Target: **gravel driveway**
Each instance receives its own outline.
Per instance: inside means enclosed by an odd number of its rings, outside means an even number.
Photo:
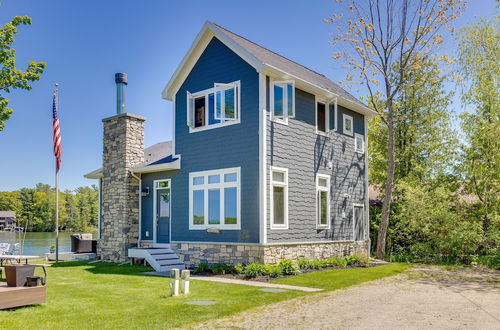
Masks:
[[[253,309],[230,317],[196,325],[195,328],[237,328],[260,329],[471,329],[500,329],[500,272],[486,269],[460,268],[447,269],[435,266],[418,266],[396,276],[366,283],[342,290],[316,294]]]

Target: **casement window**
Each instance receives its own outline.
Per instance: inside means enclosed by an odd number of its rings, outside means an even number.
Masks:
[[[189,216],[190,220],[189,227],[191,230],[211,228],[232,229],[240,229],[241,225],[240,220],[240,200],[240,167],[199,172],[194,172],[189,174]]]
[[[356,133],[355,136],[355,151],[359,153],[364,153],[365,148],[364,143],[364,136],[360,134]]]
[[[330,226],[330,176],[318,174],[316,178],[316,190],[317,198],[316,196],[317,210],[317,228],[328,229]]]
[[[293,81],[275,81],[271,83],[270,99],[271,107],[271,119],[277,119],[286,120],[289,118],[295,118],[295,87]]]
[[[343,114],[343,133],[347,135],[353,136],[353,117],[345,114]]]
[[[213,88],[191,94],[190,92],[187,92],[187,124],[190,128],[190,132],[194,132],[239,123],[240,121],[240,81],[229,83],[230,84],[215,83]]]
[[[336,129],[337,104],[336,98],[332,103],[324,102],[316,102],[316,134],[326,134]],[[333,104],[333,114],[331,114],[331,107]]]
[[[275,167],[271,167],[270,176],[271,174],[270,197],[271,229],[288,229],[288,169],[281,168]]]

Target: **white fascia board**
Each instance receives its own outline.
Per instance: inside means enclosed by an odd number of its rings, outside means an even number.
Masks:
[[[369,118],[377,114],[377,113],[369,108],[358,103],[347,99],[339,95],[307,81],[299,77],[290,74],[280,69],[270,65],[266,64],[261,72],[269,76],[278,77],[278,79],[293,79],[296,83],[296,87],[300,89],[315,95],[319,96],[324,99],[328,100],[332,100],[337,98],[338,104],[347,108],[351,110],[365,115]]]
[[[130,170],[134,173],[148,173],[164,171],[173,170],[177,170],[181,168],[180,165],[180,159],[176,160],[168,163],[152,165],[140,167],[135,167]]]
[[[256,58],[217,28],[213,23],[207,21],[193,42],[190,48],[167,84],[162,93],[162,98],[172,101],[178,89],[196,63],[208,44],[214,36],[259,72],[263,69],[263,63]]]
[[[102,175],[102,171],[98,172],[97,171],[93,171],[93,172],[88,173],[84,175],[85,178],[90,179],[98,179],[102,178],[103,174]]]

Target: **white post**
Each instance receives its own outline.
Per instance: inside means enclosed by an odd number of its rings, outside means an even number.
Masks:
[[[181,275],[182,280],[181,287],[181,291],[183,295],[185,295],[189,294],[189,289],[190,271],[188,270],[182,270]]]
[[[175,268],[170,270],[170,276],[171,280],[170,283],[171,295],[174,296],[178,296],[179,294],[179,283],[180,273],[179,269]]]

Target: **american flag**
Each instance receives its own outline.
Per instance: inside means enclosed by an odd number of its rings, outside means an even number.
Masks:
[[[58,101],[58,91],[57,86],[54,91],[53,100],[53,123],[54,145],[54,155],[56,158],[56,168],[57,172],[59,171],[61,162],[62,150],[60,127],[57,109]]]

